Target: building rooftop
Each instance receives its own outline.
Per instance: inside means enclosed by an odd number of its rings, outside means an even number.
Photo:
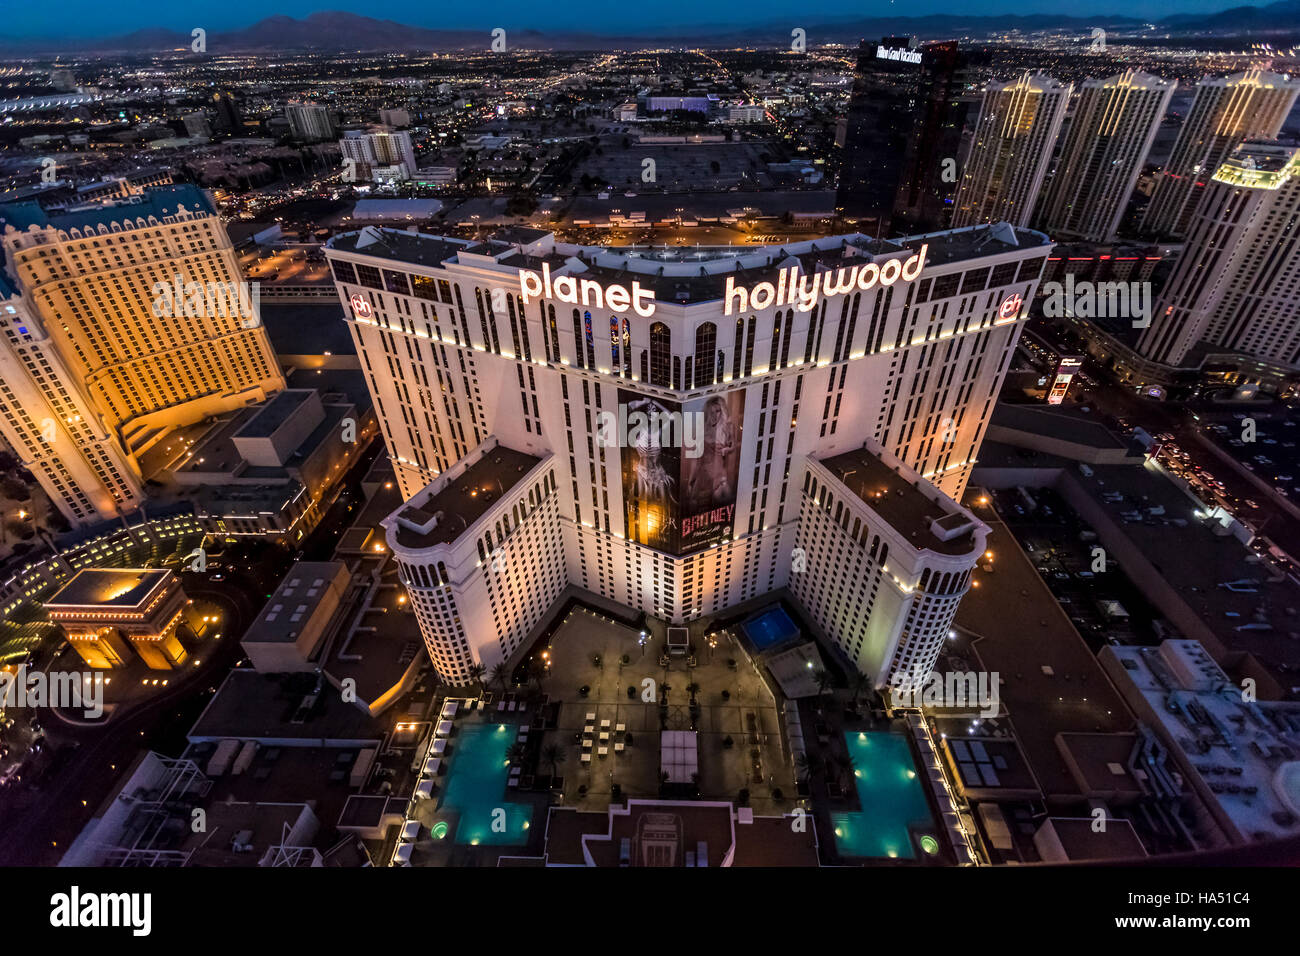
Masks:
[[[976,571],[972,587],[962,599],[955,622],[958,631],[972,636],[970,670],[999,674],[999,699],[1041,790],[1048,799],[1082,795],[1056,740],[1063,733],[1121,733],[1131,731],[1133,722],[1130,712],[1103,672],[1097,660],[1008,528],[989,513],[980,515],[991,530],[986,543],[995,555],[994,572]]]
[[[415,496],[393,515],[397,544],[404,549],[422,549],[453,541],[493,506],[526,474],[540,462],[540,458],[498,444],[485,449],[480,457],[460,473],[448,472]]]
[[[289,643],[294,641],[336,581],[340,581],[342,586],[347,585],[347,565],[341,561],[327,561],[315,562],[301,561],[294,563],[240,640],[244,643]]]
[[[1063,404],[1058,406],[999,403],[995,406],[989,425],[1027,432],[1097,449],[1126,449],[1130,444],[1111,431],[1095,415],[1081,411],[1080,406]]]
[[[187,184],[155,187],[145,190],[143,194],[119,201],[66,212],[48,213],[35,202],[16,203],[0,206],[0,230],[11,225],[23,231],[34,224],[39,227],[50,226],[61,230],[80,229],[84,231],[87,226],[105,226],[128,219],[155,217],[159,220],[175,215],[179,207],[183,206],[191,212],[213,215],[216,211],[206,193],[197,186]]]
[[[263,404],[238,432],[239,437],[254,438],[270,437],[286,422],[302,404],[310,399],[312,391],[308,389],[285,389]]]
[[[187,735],[190,742],[217,741],[227,738],[264,741],[313,741],[328,746],[371,746],[382,740],[392,721],[373,719],[354,704],[345,702],[336,689],[324,682],[316,691],[317,677],[312,674],[260,674],[249,668],[237,668],[229,674]]]
[[[933,499],[914,482],[886,464],[867,448],[863,447],[821,460],[821,464],[847,488],[907,539],[918,550],[927,549],[944,555],[960,555],[969,553],[975,547],[973,533],[978,523],[952,504],[945,505]],[[942,521],[942,527],[958,533],[945,540],[936,535],[931,525]],[[939,492],[931,491],[935,498],[942,498]]]
[[[174,577],[173,571],[160,569],[99,569],[87,568],[81,570],[44,604],[47,609],[99,607],[127,610],[139,607],[158,586]]]
[[[1246,701],[1240,687],[1234,684],[1197,641],[1169,639],[1156,648],[1109,646],[1101,651],[1109,671],[1125,692],[1140,694],[1147,702],[1145,718],[1159,720],[1162,736],[1183,752],[1187,764],[1201,779],[1201,792],[1209,791],[1245,841],[1294,836],[1300,832],[1300,704]]]
[[[669,248],[588,246],[558,243],[536,255],[519,251],[518,244],[537,242],[549,235],[535,230],[509,230],[479,243],[373,227],[331,239],[328,248],[431,266],[452,262],[462,253],[493,256],[504,265],[537,270],[546,261],[556,270],[572,259],[580,260],[586,270],[573,273],[610,284],[634,280],[653,291],[657,301],[685,304],[722,299],[729,276],[744,285],[776,280],[780,271],[797,263],[805,276],[852,265],[867,258],[918,250],[927,245],[927,264],[936,265],[989,256],[1022,248],[1049,248],[1050,240],[1043,234],[1002,223],[886,241],[855,233],[769,246],[704,246]]]

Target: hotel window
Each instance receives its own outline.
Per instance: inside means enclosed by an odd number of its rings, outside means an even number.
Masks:
[[[382,290],[383,286],[380,277],[379,270],[369,266],[363,265],[356,265],[356,271],[359,283],[369,288],[378,289]]]
[[[353,284],[357,284],[356,272],[351,262],[332,260],[331,263],[332,270],[336,281]]]
[[[704,322],[697,328],[695,340],[694,375],[693,387],[698,388],[717,383],[711,379],[711,374],[715,366],[713,355],[716,349],[717,333],[717,326],[711,322]]]
[[[662,323],[656,322],[651,326],[650,335],[649,384],[668,387],[670,383],[670,374],[671,335],[667,326]]]
[[[410,289],[406,274],[389,270],[384,270],[383,275],[385,287],[388,291],[405,295],[410,295]]]
[[[417,297],[427,300],[434,301],[438,301],[437,286],[437,281],[429,277],[418,275],[411,275],[411,281],[413,294]]]

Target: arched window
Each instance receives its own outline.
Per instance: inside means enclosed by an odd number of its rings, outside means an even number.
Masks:
[[[584,359],[585,351],[583,345],[579,309],[572,309],[572,323],[574,340],[575,356],[575,362],[578,368],[585,368]]]
[[[623,370],[624,377],[631,378],[632,374],[632,358],[630,324],[628,318],[622,318],[622,345],[624,365]]]
[[[732,376],[733,380],[740,378],[741,372],[741,357],[743,348],[744,330],[744,321],[743,317],[737,317],[735,325],[735,336],[733,348],[733,371]]]
[[[584,312],[583,314],[587,362],[587,367],[593,370],[597,368],[595,358],[594,334],[590,312]]]
[[[717,334],[717,326],[711,322],[704,322],[697,328],[695,338],[694,377],[693,387],[699,388],[717,383],[711,378],[714,364],[711,358],[716,348]]]
[[[671,335],[667,326],[662,323],[656,322],[651,326],[650,335],[649,380],[652,385],[669,387],[671,380],[670,362],[671,350]]]

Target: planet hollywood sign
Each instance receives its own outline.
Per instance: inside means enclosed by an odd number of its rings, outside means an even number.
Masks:
[[[727,276],[723,298],[725,315],[772,307],[793,306],[802,312],[811,312],[823,297],[829,298],[854,292],[865,292],[876,286],[889,286],[899,280],[912,281],[919,277],[924,266],[928,247],[926,243],[911,257],[890,259],[882,264],[872,262],[859,266],[844,267],[810,275],[800,275],[798,265],[779,271],[776,282],[764,281],[748,287],[738,287],[733,276]],[[535,299],[556,299],[564,303],[623,311],[630,307],[641,317],[650,317],[655,311],[654,292],[633,281],[630,289],[618,284],[604,286],[595,280],[566,276],[552,277],[548,265],[544,264],[542,272],[519,270],[521,300],[524,305]]]

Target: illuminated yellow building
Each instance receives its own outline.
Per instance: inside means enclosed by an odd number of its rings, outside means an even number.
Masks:
[[[276,357],[259,319],[257,289],[244,283],[232,245],[207,195],[193,186],[168,186],[119,202],[50,215],[32,202],[0,205],[0,237],[8,279],[14,283],[0,337],[0,364],[12,386],[0,392],[0,428],[70,522],[88,523],[134,509],[141,495],[138,457],[176,428],[262,400],[285,386]]]
[[[120,667],[128,662],[127,642],[152,670],[171,670],[184,663],[188,655],[176,635],[177,626],[182,620],[188,600],[176,575],[168,570],[116,569],[88,569],[80,571],[44,605],[50,619],[61,627],[69,644],[91,668],[102,669]]]

